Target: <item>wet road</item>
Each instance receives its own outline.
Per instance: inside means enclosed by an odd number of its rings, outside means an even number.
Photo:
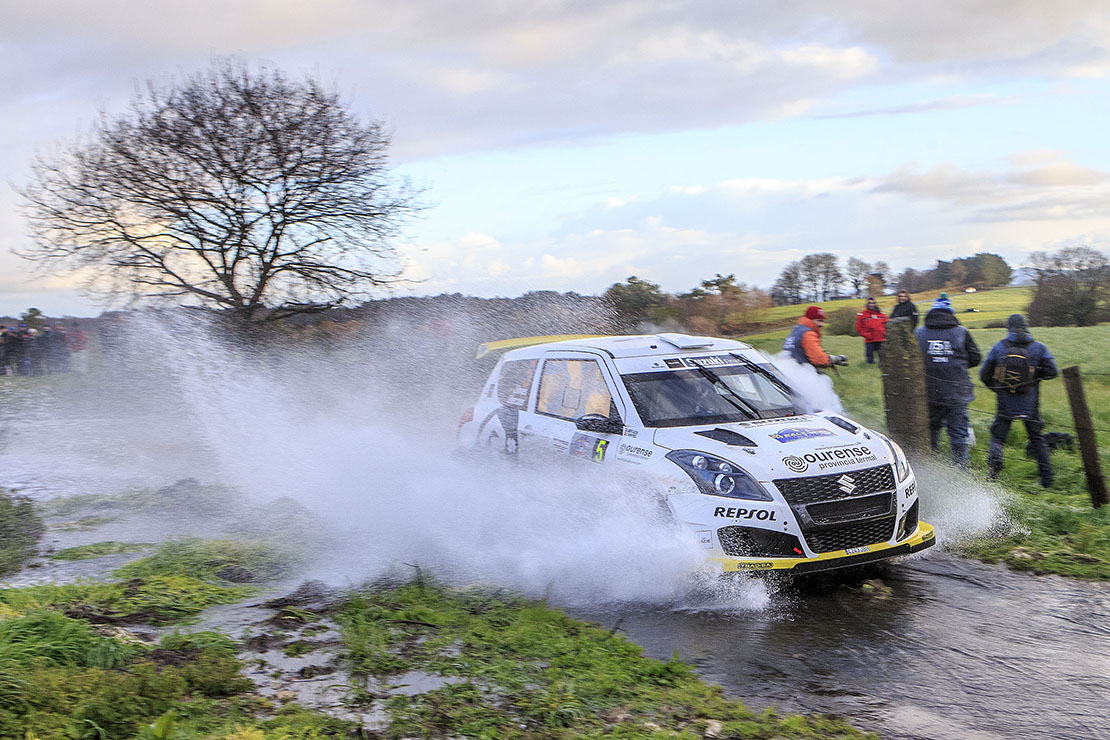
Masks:
[[[771,608],[758,611],[668,609],[575,613],[608,626],[621,619],[621,629],[652,656],[666,660],[675,653],[695,666],[702,676],[754,707],[776,706],[783,711],[838,713],[885,738],[964,740],[1035,738],[1110,739],[1110,586],[1026,575],[936,552],[927,557],[893,563],[865,575],[880,578],[887,588],[862,589],[860,577],[828,577],[793,586],[773,596]]]

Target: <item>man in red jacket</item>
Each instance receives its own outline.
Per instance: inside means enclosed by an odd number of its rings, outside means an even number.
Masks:
[[[881,311],[875,298],[869,298],[863,311],[858,313],[855,326],[857,333],[864,339],[867,364],[874,364],[876,358],[886,337],[886,324],[889,318]]]

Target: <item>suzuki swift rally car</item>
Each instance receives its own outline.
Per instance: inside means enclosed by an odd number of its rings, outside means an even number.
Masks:
[[[521,347],[502,356],[473,408],[464,415],[459,438],[464,446],[491,448],[524,460],[553,459],[607,467],[642,484],[646,495],[655,490],[675,518],[688,526],[723,571],[788,570],[799,572],[844,567],[920,551],[935,544],[933,527],[919,520],[919,500],[914,473],[899,445],[837,413],[805,412],[805,403],[762,353],[738,341],[673,334],[578,338],[557,341],[545,338],[500,341],[494,345]]]

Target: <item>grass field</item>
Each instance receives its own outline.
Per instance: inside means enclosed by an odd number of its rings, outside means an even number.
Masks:
[[[1014,312],[1024,313],[1032,297],[1032,287],[1011,287],[973,293],[954,292],[948,293],[956,312],[964,324],[970,327],[984,327],[988,322],[1004,320]],[[771,307],[761,314],[760,321],[767,324],[779,322],[785,327],[793,324],[809,305],[818,305],[829,311],[847,308],[862,309],[865,301],[861,298]],[[913,300],[923,316],[940,291],[928,291],[913,295]],[[886,296],[879,299],[879,305],[888,315],[896,301],[895,296]],[[785,337],[785,330],[776,333]]]
[[[964,548],[967,553],[989,561],[1004,561],[1016,568],[1110,580],[1110,507],[1092,510],[1079,453],[1060,451],[1051,455],[1057,476],[1052,490],[1040,489],[1034,462],[1024,457],[1025,431],[1019,422],[1012,427],[1005,453],[1005,467],[998,481],[1019,494],[1009,505],[1010,515],[1030,532],[974,542]],[[1033,328],[1032,335],[1050,348],[1060,369],[1074,365],[1080,366],[1104,465],[1110,448],[1110,326]],[[822,341],[827,351],[849,357],[850,365],[834,376],[834,384],[848,412],[860,422],[881,428],[885,426],[879,366],[865,364],[863,342],[859,337],[829,336]],[[972,471],[985,476],[987,443],[995,406],[995,395],[978,382],[977,369],[972,371],[977,397],[968,409],[978,444],[971,450]],[[1046,422],[1046,431],[1075,432],[1062,378],[1042,383],[1042,414]],[[983,314],[975,313],[975,325],[1022,310],[1028,289],[1008,289],[979,294]],[[972,333],[984,356],[1006,333],[1004,329],[972,329]],[[771,353],[779,351],[785,332],[781,331],[743,338],[754,345]],[[963,321],[959,308],[970,304],[970,298],[956,296],[957,316]],[[942,454],[946,455],[946,440],[942,442]]]

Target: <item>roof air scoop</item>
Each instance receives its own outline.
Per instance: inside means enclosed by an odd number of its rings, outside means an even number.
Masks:
[[[747,437],[737,432],[731,430],[720,428],[716,428],[711,430],[703,430],[694,433],[696,434],[731,446],[750,447],[757,447],[756,443]]]
[[[682,350],[706,348],[713,346],[714,342],[713,338],[703,337],[696,337],[688,335],[675,333],[660,333],[655,335],[660,340]]]

